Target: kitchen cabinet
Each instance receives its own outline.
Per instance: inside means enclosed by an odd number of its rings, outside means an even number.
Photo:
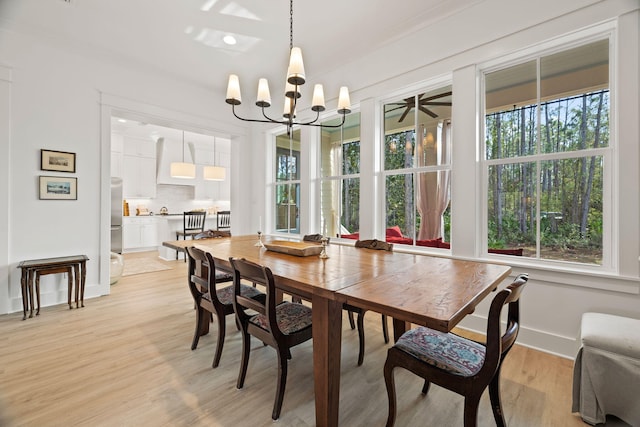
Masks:
[[[123,193],[125,198],[154,198],[156,194],[156,183],[155,179],[156,163],[154,158],[140,157],[137,156],[123,155]]]
[[[144,250],[142,249],[155,248],[158,244],[158,229],[156,219],[152,217],[124,217],[123,226],[123,250],[127,251]]]
[[[122,146],[123,155],[122,162],[123,194],[125,198],[153,198],[156,194],[156,159],[155,142],[133,138],[125,137]]]

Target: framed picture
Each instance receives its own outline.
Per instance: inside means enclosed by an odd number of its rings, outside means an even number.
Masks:
[[[41,176],[39,178],[39,200],[77,200],[77,178],[73,177]]]
[[[76,157],[75,153],[56,151],[41,149],[41,170],[46,171],[54,171],[76,173]]]

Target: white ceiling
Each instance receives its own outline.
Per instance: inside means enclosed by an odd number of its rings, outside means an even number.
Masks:
[[[287,67],[289,43],[289,2],[285,0],[0,0],[0,19],[2,26],[16,32],[25,32],[40,38],[43,42],[63,45],[75,49],[85,55],[99,55],[132,67],[139,66],[196,84],[219,93],[223,100],[229,73],[239,74],[244,102],[254,102],[258,77],[268,77],[273,95],[284,90],[284,75]],[[318,76],[369,51],[484,0],[296,0],[293,5],[294,19],[294,44],[303,49],[307,80],[311,83],[320,83],[312,76]],[[240,42],[234,47],[225,46],[219,39],[225,34],[234,34]],[[338,95],[326,93],[329,99]]]
[[[156,73],[164,74],[219,93],[220,102],[224,102],[228,75],[232,73],[239,75],[244,103],[254,103],[258,78],[268,77],[274,101],[278,93],[283,93],[289,46],[290,5],[288,0],[0,0],[0,26],[12,31],[29,35],[49,44],[71,50],[87,57],[95,57]],[[369,51],[484,0],[326,0],[322,1],[296,0],[293,5],[293,42],[303,50],[308,86],[321,82],[314,78]],[[137,138],[154,139],[158,136],[182,140],[181,131],[133,121],[122,124],[113,119],[112,130]],[[221,37],[231,33],[239,40],[235,48],[222,43]],[[186,139],[212,139],[208,136],[191,133]],[[337,98],[337,94],[325,93],[327,99]],[[355,84],[347,81],[339,84]]]
[[[125,136],[143,140],[155,142],[162,137],[166,140],[183,142],[183,130],[132,120],[126,120],[112,116],[111,121],[111,131]],[[185,143],[193,143],[197,146],[203,147],[208,146],[213,147],[218,152],[230,152],[230,140],[227,138],[217,137],[190,131],[184,131],[184,139]]]

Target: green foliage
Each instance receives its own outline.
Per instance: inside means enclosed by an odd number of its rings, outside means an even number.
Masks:
[[[605,90],[546,102],[540,105],[540,134],[537,136],[537,105],[531,105],[516,109],[489,114],[486,118],[486,157],[492,159],[522,157],[521,163],[491,165],[488,170],[489,195],[488,204],[489,211],[488,238],[489,247],[535,246],[535,222],[540,221],[540,246],[564,251],[580,249],[589,249],[601,254],[603,223],[602,209],[603,181],[603,160],[601,156],[582,157],[535,162],[526,162],[526,155],[535,154],[538,139],[541,153],[562,153],[602,147],[609,145],[609,92]],[[536,218],[535,205],[539,200],[541,216]],[[540,195],[535,194],[539,187]]]

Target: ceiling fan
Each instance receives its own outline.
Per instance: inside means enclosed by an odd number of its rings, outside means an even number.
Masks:
[[[451,101],[435,101],[438,99],[447,97],[452,95],[451,91],[426,97],[423,98],[424,94],[418,95],[418,109],[433,118],[437,118],[438,115],[426,106],[450,106],[452,105]],[[399,118],[398,122],[402,122],[413,108],[414,108],[416,104],[415,97],[404,98],[402,102],[391,103],[387,105],[397,105],[397,107],[387,110],[386,113],[399,109],[405,108],[405,110]]]

